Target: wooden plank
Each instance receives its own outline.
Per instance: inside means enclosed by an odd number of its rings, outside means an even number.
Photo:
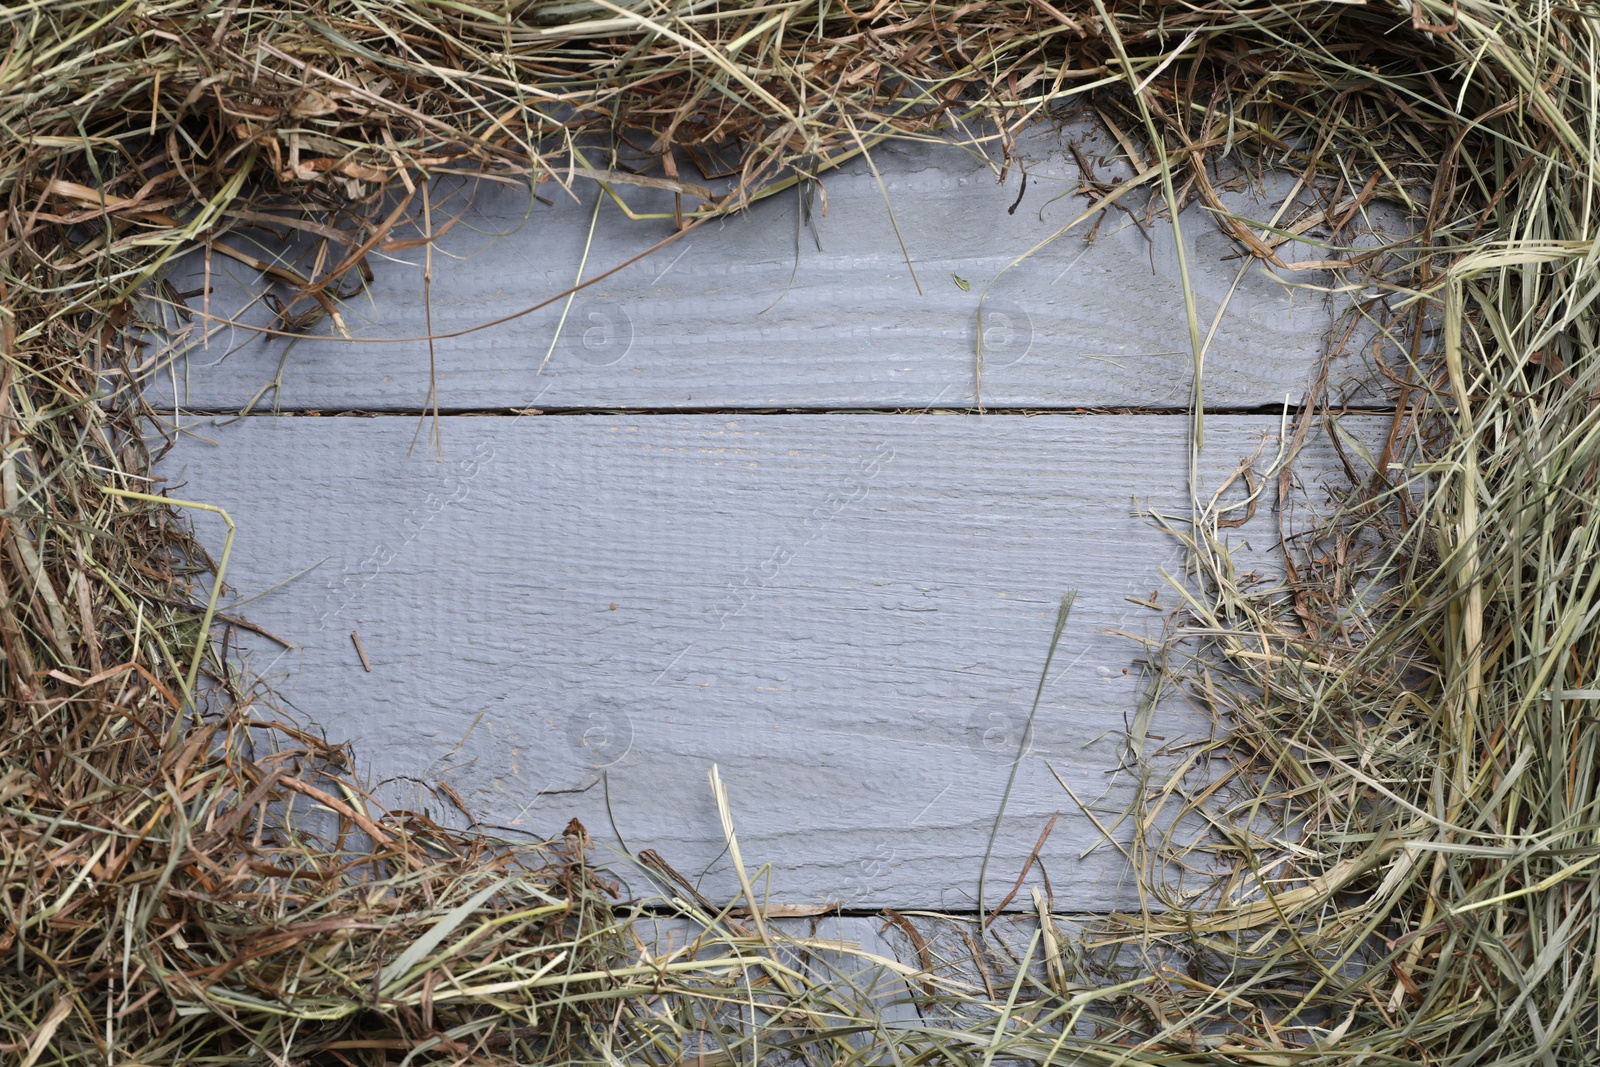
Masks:
[[[1114,209],[1000,277],[1006,264],[1084,209],[1077,167],[1055,133],[1039,133],[1029,147],[1028,186],[1018,208],[1018,168],[1003,185],[985,162],[950,147],[886,144],[875,152],[884,187],[859,160],[823,177],[810,228],[801,229],[798,193],[763,201],[739,217],[712,223],[563,303],[483,331],[437,341],[432,356],[443,410],[574,409],[877,409],[972,406],[977,399],[974,350],[980,294],[998,276],[987,303],[983,402],[992,407],[1059,409],[1106,407],[1181,408],[1190,402],[1192,358],[1172,226],[1149,213],[1147,191],[1135,191]],[[673,232],[670,218],[630,222],[608,201],[589,240],[594,188],[580,182],[581,203],[546,182],[549,207],[503,185],[436,195],[435,219],[462,216],[435,253],[430,312],[437,334],[468,329],[526,307],[575,283],[587,247],[586,278],[621,263]],[[326,321],[305,339],[263,341],[230,327],[156,383],[156,395],[194,410],[232,411],[255,401],[289,410],[419,410],[429,403],[430,352],[426,343],[352,344],[330,338]],[[1207,352],[1205,398],[1212,409],[1271,405],[1301,395],[1332,316],[1326,301],[1304,286],[1327,281],[1319,271],[1275,277],[1243,261],[1205,212],[1192,208],[1182,218],[1203,333],[1227,304]],[[421,249],[375,257],[371,291],[347,301],[343,315],[357,338],[425,336]],[[253,270],[219,255],[212,259],[210,313],[233,316],[256,286]],[[1131,173],[1104,138],[1077,128],[1102,180]],[[671,213],[671,195],[653,189],[623,188],[634,209]],[[1230,206],[1251,217],[1270,217],[1270,201],[1242,188],[1226,194]],[[195,256],[172,276],[177,290],[199,289],[209,275]],[[277,238],[253,245],[237,234],[227,240],[260,258],[283,253]],[[919,296],[884,201],[886,192],[923,290]],[[1325,251],[1291,244],[1286,259],[1323,259]],[[270,321],[260,304],[241,320]],[[263,391],[281,370],[281,389]]]
[[[1091,910],[1128,901],[1126,871],[1109,847],[1081,856],[1098,835],[1053,779],[1047,761],[1084,797],[1113,815],[1128,798],[1123,731],[1139,700],[1141,647],[1114,632],[1153,634],[1163,615],[1141,606],[1179,558],[1177,545],[1141,517],[1142,508],[1187,515],[1187,418],[1168,416],[963,416],[934,415],[446,417],[437,454],[414,418],[252,418],[190,428],[161,466],[173,494],[225,506],[239,526],[229,579],[251,619],[296,646],[250,640],[253,659],[301,713],[355,748],[389,804],[451,814],[434,787],[446,781],[485,822],[549,833],[576,815],[601,839],[609,837],[607,805],[629,847],[657,849],[716,898],[735,891],[706,774],[720,765],[750,865],[771,864],[774,900],[960,909],[974,906],[978,871],[1066,589],[1079,590],[992,862],[990,900],[1004,894],[1052,812],[1062,815],[1045,854],[1060,910]],[[1213,485],[1278,429],[1270,417],[1210,417],[1202,480]],[[1150,733],[1169,740],[1204,727],[1175,700],[1160,711]],[[1234,538],[1266,557],[1277,523],[1266,507]],[[219,546],[220,526],[196,519]],[[358,631],[370,672],[352,643]]]

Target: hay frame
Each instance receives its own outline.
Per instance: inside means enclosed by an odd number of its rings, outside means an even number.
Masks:
[[[27,0],[0,13],[0,698],[0,1052],[26,1067],[75,1064],[813,1063],[1580,1064],[1600,1062],[1600,732],[1595,714],[1600,365],[1595,305],[1600,37],[1593,3],[1006,0],[985,4],[631,2]],[[1150,906],[1101,919],[1064,949],[1049,915],[1019,960],[993,953],[983,990],[903,964],[918,1019],[889,1021],[877,977],[896,965],[774,929],[749,885],[740,915],[676,893],[625,903],[590,862],[583,828],[519,846],[372,806],[342,753],[280,718],[215,638],[217,574],[176,502],[152,493],[150,443],[162,429],[139,384],[227,321],[162,281],[162,267],[194,248],[242,261],[273,287],[278,334],[332,327],[373,249],[431,246],[430,176],[454,172],[565,187],[593,180],[621,204],[640,182],[677,193],[680,234],[899,136],[959,141],[1005,170],[1022,124],[1087,103],[1118,131],[1136,176],[1093,197],[1087,216],[1138,189],[1207,206],[1244,252],[1281,268],[1285,240],[1315,240],[1387,340],[1373,356],[1394,397],[1394,429],[1379,455],[1353,458],[1351,491],[1314,535],[1286,544],[1287,582],[1260,590],[1236,575],[1219,540],[1230,514],[1204,499],[1172,531],[1191,545],[1194,583],[1173,633],[1205,650],[1172,668],[1225,729],[1143,793],[1130,852]],[[1263,224],[1221,210],[1206,165],[1223,155],[1299,173],[1316,211]],[[1412,211],[1417,233],[1390,248],[1357,248],[1349,224],[1381,199]],[[238,238],[264,224],[314,239],[320,253],[306,270],[254,255]],[[1337,409],[1319,378],[1294,436],[1337,431]],[[698,932],[663,955],[638,932],[662,913]],[[1202,328],[1191,300],[1197,447],[1203,436]],[[1178,896],[1165,872],[1200,860],[1223,872]],[[1174,810],[1206,821],[1199,844],[1155,831]],[[719,193],[683,176],[727,157],[735,162]],[[647,173],[623,166],[625,137],[658,162]]]

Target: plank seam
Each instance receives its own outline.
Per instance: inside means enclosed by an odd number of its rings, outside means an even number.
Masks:
[[[1188,417],[1193,413],[1187,408],[1141,407],[1136,406],[1053,408],[985,406],[981,410],[975,407],[819,408],[635,407],[468,408],[412,409],[352,409],[342,408],[239,412],[235,409],[178,407],[180,415],[203,418],[414,418],[447,417],[516,418],[537,417],[755,416],[942,415],[995,415],[1033,417],[1134,416]],[[1300,404],[1208,407],[1203,411],[1206,416],[1300,416],[1308,410]],[[1337,414],[1353,416],[1393,416],[1395,408],[1382,405],[1350,405],[1340,408]]]

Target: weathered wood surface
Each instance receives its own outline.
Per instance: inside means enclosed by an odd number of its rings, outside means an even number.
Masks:
[[[980,294],[1010,261],[1084,209],[1077,167],[1056,133],[1041,133],[1030,143],[1027,190],[1014,214],[1019,170],[1002,186],[986,163],[950,147],[887,144],[874,150],[884,188],[859,159],[823,176],[813,226],[798,234],[799,195],[783,193],[736,217],[705,225],[667,248],[557,305],[495,327],[436,342],[437,402],[445,411],[543,409],[842,409],[971,406],[976,400],[974,343]],[[1052,409],[1087,407],[1182,408],[1190,402],[1192,357],[1172,227],[1137,190],[1112,209],[998,278],[985,305],[987,346],[981,398],[989,406]],[[368,292],[348,300],[342,311],[353,336],[414,339],[380,346],[332,340],[327,321],[303,339],[264,341],[228,326],[155,387],[191,410],[231,411],[251,403],[300,410],[418,410],[430,402],[421,249],[373,257],[377,275]],[[579,182],[580,203],[548,181],[538,188],[554,206],[532,202],[524,191],[486,184],[433,205],[436,221],[463,214],[434,254],[431,312],[436,334],[468,329],[533,304],[577,281],[597,193]],[[1327,282],[1318,271],[1275,276],[1243,259],[1206,212],[1193,208],[1181,217],[1203,334],[1226,302],[1205,360],[1205,403],[1214,409],[1276,404],[1302,394],[1332,316],[1327,300],[1304,286]],[[671,234],[671,220],[628,221],[610,201],[603,205],[583,274],[591,278]],[[255,271],[218,254],[212,258],[212,296],[188,302],[215,315],[234,315],[260,287]],[[1128,172],[1098,135],[1076,129],[1102,181]],[[1272,208],[1241,185],[1224,198],[1246,217],[1271,217]],[[671,212],[670,193],[623,187],[634,209]],[[195,256],[172,276],[176,290],[196,290],[208,276]],[[885,189],[924,291],[918,295],[885,204]],[[281,244],[225,239],[256,257],[282,254]],[[1287,260],[1324,257],[1310,245],[1285,246]],[[270,321],[259,302],[242,321]]]
[[[452,816],[437,784],[448,783],[485,822],[550,833],[574,815],[608,839],[607,801],[628,847],[657,849],[716,898],[734,891],[706,773],[720,764],[749,864],[772,864],[774,900],[961,909],[973,906],[980,864],[1049,643],[1060,596],[1078,590],[991,866],[991,900],[1003,893],[1053,811],[1062,815],[1045,854],[1059,909],[1092,911],[1128,901],[1126,872],[1110,847],[1081,856],[1098,835],[1051,775],[1052,765],[1082,798],[1113,814],[1128,799],[1124,730],[1138,703],[1141,647],[1109,632],[1155,633],[1162,614],[1132,603],[1160,588],[1179,547],[1140,515],[1142,508],[1187,515],[1187,419],[1177,416],[931,416],[900,415],[446,417],[438,456],[412,418],[246,418],[221,427],[196,422],[160,467],[173,495],[223,505],[239,524],[229,579],[250,619],[295,645],[289,651],[243,632],[252,659],[302,715],[354,749],[388,803]],[[1201,477],[1213,485],[1278,429],[1274,418],[1210,417]],[[1166,701],[1149,731],[1169,740],[1204,727],[1181,700]],[[1275,539],[1276,519],[1267,506],[1233,538],[1265,560]],[[196,520],[218,548],[221,528],[204,514]],[[350,634],[358,630],[372,671],[363,670]]]

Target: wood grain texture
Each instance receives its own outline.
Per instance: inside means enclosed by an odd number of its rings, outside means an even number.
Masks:
[[[436,345],[437,401],[447,411],[514,409],[876,409],[971,406],[977,400],[974,349],[980,293],[997,278],[985,305],[987,349],[981,392],[987,406],[1050,409],[1097,407],[1180,408],[1189,404],[1193,364],[1173,230],[1141,190],[1104,215],[1001,276],[1006,264],[1084,209],[1077,168],[1054,131],[1031,139],[1026,194],[1019,203],[1018,168],[1002,186],[986,163],[948,146],[884,145],[875,152],[884,188],[859,160],[824,176],[813,209],[814,227],[798,233],[799,195],[783,193],[734,218],[711,223],[562,304]],[[263,341],[228,327],[154,386],[158,397],[201,411],[232,411],[253,402],[288,410],[419,410],[429,403],[430,350],[420,339],[381,345],[345,343],[323,321],[304,339]],[[1302,394],[1332,317],[1330,300],[1305,286],[1327,283],[1320,271],[1277,276],[1242,259],[1206,213],[1193,208],[1182,219],[1203,333],[1226,303],[1207,352],[1205,401],[1212,409],[1274,405]],[[578,279],[597,193],[580,182],[581,203],[546,182],[549,207],[502,185],[438,196],[434,218],[462,217],[439,243],[431,292],[433,329],[439,333],[469,329],[560,292]],[[342,313],[355,337],[418,338],[427,333],[420,249],[376,257],[371,290],[348,301]],[[603,204],[583,273],[590,278],[671,234],[670,219],[629,222],[610,201]],[[259,284],[250,269],[219,255],[212,260],[210,312],[232,316]],[[1241,186],[1227,201],[1247,217],[1271,217],[1270,201]],[[635,210],[671,213],[670,193],[623,188]],[[196,256],[172,276],[177,290],[199,289],[208,277]],[[919,296],[885,205],[886,192],[923,289]],[[227,239],[257,257],[281,254],[281,243]],[[1090,159],[1117,153],[1077,128]],[[1285,259],[1324,258],[1324,251],[1290,244]],[[1129,172],[1105,158],[1096,169],[1101,180]],[[270,321],[259,303],[242,320]]]
[[[750,865],[772,864],[776,900],[958,909],[974,905],[978,869],[1066,589],[1078,590],[991,868],[991,901],[1003,893],[1052,812],[1063,812],[1047,852],[1058,908],[1085,911],[1127,901],[1125,872],[1109,847],[1080,858],[1097,834],[1052,777],[1047,761],[1086,799],[1113,813],[1128,799],[1123,732],[1139,698],[1141,647],[1113,632],[1153,634],[1163,616],[1133,603],[1160,588],[1179,551],[1140,511],[1186,514],[1186,418],[1166,416],[794,416],[446,417],[441,455],[414,440],[415,418],[246,418],[221,427],[195,423],[160,467],[172,494],[228,508],[240,530],[228,580],[248,603],[238,610],[296,647],[250,638],[251,658],[301,714],[355,749],[388,803],[452,814],[433,786],[447,781],[486,822],[548,832],[575,815],[605,839],[610,813],[632,849],[655,848],[717,897],[734,891],[706,773],[721,766]],[[1201,471],[1209,485],[1262,447],[1278,422],[1262,417],[1211,417]],[[1267,506],[1235,536],[1244,566],[1269,558],[1277,522]],[[1150,731],[1168,740],[1205,728],[1179,701],[1167,701]],[[350,633],[358,631],[372,670],[364,670]],[[220,525],[196,519],[219,547]]]

